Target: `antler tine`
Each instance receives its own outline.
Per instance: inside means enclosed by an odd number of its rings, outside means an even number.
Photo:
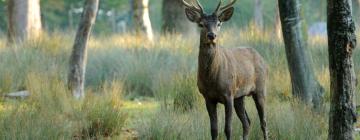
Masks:
[[[227,5],[220,8],[220,10],[224,10],[232,6],[233,6],[233,3],[234,5],[237,0],[232,0],[232,2]]]
[[[182,3],[187,7],[198,12],[202,13],[202,9],[200,9],[188,3],[184,0],[182,0]]]
[[[220,0],[218,4],[214,13],[217,14],[220,8],[222,1],[223,0]]]
[[[201,12],[203,13],[203,7],[200,3],[199,0],[196,0],[196,3],[198,7],[199,7]]]

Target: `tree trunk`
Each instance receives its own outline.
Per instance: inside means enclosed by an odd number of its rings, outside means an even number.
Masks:
[[[254,20],[255,26],[261,30],[262,30],[264,25],[263,20],[263,13],[262,8],[263,10],[262,5],[262,0],[255,0],[254,3],[255,1],[254,8]]]
[[[84,90],[85,74],[87,55],[87,46],[92,27],[92,26],[95,22],[97,12],[98,8],[99,0],[86,0],[80,22],[77,32],[72,52],[70,59],[69,73],[68,78],[68,86],[75,98],[79,99],[84,97]]]
[[[322,96],[324,91],[322,86],[318,82],[315,77],[314,72],[312,66],[310,55],[307,50],[307,47],[304,45],[302,36],[301,25],[299,1],[297,0],[279,0],[279,9],[285,47],[288,64],[289,69],[291,78],[293,95],[298,98],[306,104],[311,105],[316,109],[320,107]]]
[[[331,101],[329,119],[329,140],[350,140],[354,139],[353,133],[354,129],[354,125],[356,121],[356,116],[354,100],[355,89],[356,83],[356,79],[354,70],[353,66],[352,53],[356,45],[355,25],[353,19],[352,20],[351,1],[349,0],[328,0],[327,12],[328,18],[327,17],[328,41],[329,63],[331,87],[330,86]]]
[[[8,22],[8,42],[20,41],[24,41],[29,39],[38,37],[40,35],[42,28],[40,10],[40,1],[38,0],[7,0]]]
[[[136,34],[142,36],[146,37],[149,41],[153,41],[153,33],[150,20],[148,6],[148,0],[132,0],[133,16],[133,22]]]
[[[275,34],[278,39],[278,40],[282,40],[282,34],[281,23],[279,11],[279,7],[277,3],[276,9],[275,24],[274,32]]]
[[[187,20],[186,16],[185,15],[184,7],[182,3],[182,0],[163,0],[162,9],[162,18],[163,22],[162,27],[162,32],[165,33],[180,33],[189,35],[194,33],[196,30],[195,26],[193,26],[191,22]]]
[[[117,18],[116,20],[117,16],[117,11],[113,8],[112,7],[111,12],[112,14],[108,17],[110,24],[111,22],[112,31],[116,33],[118,32],[117,23],[116,22]]]

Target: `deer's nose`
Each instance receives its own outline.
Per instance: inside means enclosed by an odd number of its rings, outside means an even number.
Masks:
[[[212,32],[209,32],[207,35],[208,39],[210,40],[214,40],[216,38],[216,34]]]

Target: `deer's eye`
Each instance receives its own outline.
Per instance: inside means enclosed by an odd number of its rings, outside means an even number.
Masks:
[[[218,23],[217,26],[221,26],[221,23]]]
[[[203,23],[199,23],[198,26],[202,28],[203,27],[204,27]]]

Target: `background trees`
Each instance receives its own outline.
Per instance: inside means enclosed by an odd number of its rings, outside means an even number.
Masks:
[[[301,25],[300,8],[298,0],[279,0],[279,9],[284,41],[289,70],[290,71],[292,86],[292,91],[294,96],[299,98],[307,104],[316,106],[315,108],[319,106],[323,95],[324,90],[322,86],[317,81],[312,67],[312,63],[311,58],[307,50],[307,46],[304,42],[303,37],[301,30],[302,26]]]
[[[132,0],[131,2],[133,18],[133,24],[136,34],[143,36],[149,40],[149,41],[153,41],[153,32],[149,15],[149,0]]]
[[[327,26],[328,32],[328,45],[329,61],[331,89],[330,88],[331,100],[329,124],[329,140],[336,140],[343,139],[350,140],[354,139],[354,125],[356,121],[356,115],[354,102],[354,98],[356,82],[356,76],[354,70],[354,65],[352,57],[353,51],[356,45],[355,25],[352,16],[352,9],[350,0],[328,0],[327,14],[328,16]]]
[[[254,3],[254,20],[255,26],[256,26],[261,29],[264,27],[263,18],[263,9],[262,0],[255,0]]]
[[[40,14],[40,1],[38,0],[7,0],[7,6],[8,28],[8,41],[12,42],[15,41],[22,41],[26,40],[30,38],[36,38],[41,33],[42,27],[41,19]]]
[[[87,48],[88,42],[93,24],[95,23],[96,15],[98,10],[99,0],[86,0],[85,4],[84,5],[84,10],[82,14],[81,20],[78,28],[74,44],[70,59],[69,71],[68,78],[68,86],[71,91],[75,97],[75,98],[79,99],[84,97],[84,90],[85,76],[87,57]]]
[[[162,5],[162,32],[166,33],[167,32],[171,33],[174,32],[178,32],[184,34],[190,34],[195,32],[196,30],[195,26],[188,21],[184,13],[184,8],[182,3],[181,1],[183,0],[163,0]]]
[[[41,10],[46,12],[41,15],[43,28],[47,31],[67,30],[67,29],[76,27],[81,15],[81,9],[83,5],[83,0],[40,0]],[[103,0],[99,6],[98,20],[96,25],[94,27],[95,34],[101,32],[102,34],[117,33],[119,31],[115,31],[111,28],[112,16],[110,11],[114,10],[116,14],[115,19],[116,23],[121,23],[126,22],[128,30],[130,29],[129,25],[131,25],[131,12],[130,0]],[[254,0],[244,0],[235,4],[235,13],[233,19],[236,20],[230,22],[228,28],[232,25],[243,28],[249,25],[249,23],[253,21],[255,9],[254,8],[255,4]],[[326,17],[325,11],[326,1],[300,0],[302,4],[304,15],[303,17],[309,26],[319,21],[325,21]],[[272,29],[275,24],[275,18],[276,10],[277,0],[262,0],[262,5],[264,29]],[[152,23],[153,31],[158,32],[162,30],[163,23],[162,16],[162,9],[163,1],[149,1],[149,9],[150,19]],[[7,26],[7,10],[6,1],[0,1],[0,27],[6,34]],[[213,11],[216,6],[217,1],[215,2],[203,3],[205,8],[207,7],[206,11]],[[69,22],[69,12],[72,13],[73,18],[73,22]]]

